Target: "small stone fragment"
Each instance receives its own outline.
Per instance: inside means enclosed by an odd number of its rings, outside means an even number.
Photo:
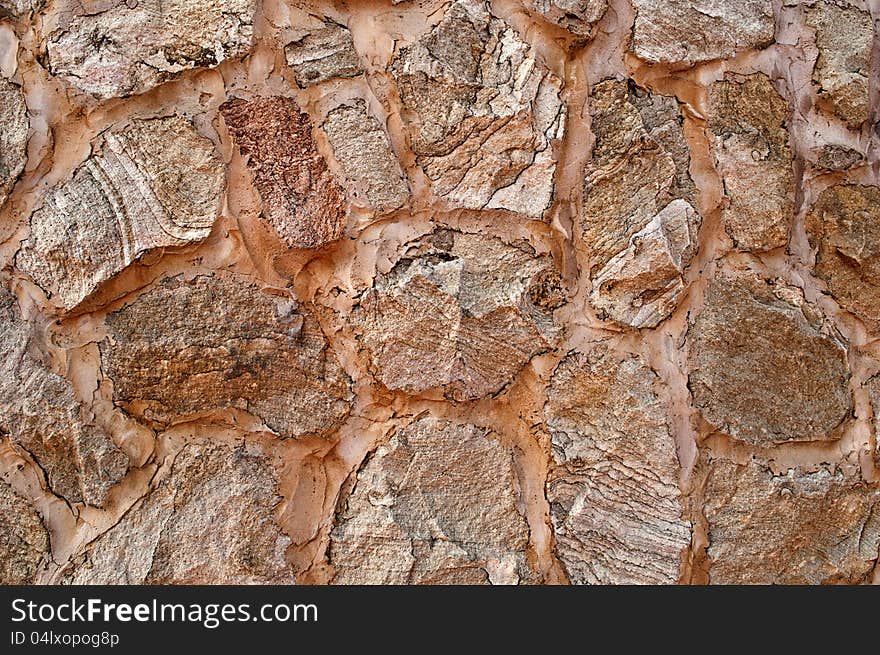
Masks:
[[[819,103],[852,128],[856,128],[868,118],[869,106],[869,74],[871,50],[874,31],[870,14],[847,3],[842,5],[820,0],[807,9],[806,23],[816,31],[816,42],[819,52],[813,74],[813,80],[818,86]]]
[[[844,146],[829,144],[824,144],[818,152],[817,163],[819,166],[830,170],[839,171],[843,171],[864,161],[864,157],[862,153],[858,151]]]
[[[0,76],[0,208],[4,204],[15,183],[25,166],[29,124],[27,109],[23,93],[19,87]]]
[[[833,473],[823,469],[813,472],[792,468],[784,474],[775,475],[758,461],[740,465],[730,461],[718,460],[710,463],[710,474],[706,485],[704,513],[709,525],[710,582],[717,584],[793,584],[856,583],[869,581],[880,547],[880,493],[859,480],[839,472]]]
[[[709,124],[713,137],[713,152],[729,203],[722,213],[725,229],[737,247],[744,250],[763,251],[785,246],[794,209],[795,188],[787,128],[790,112],[788,104],[773,87],[768,77],[761,73],[744,76],[726,73],[724,79],[713,84],[709,91]]]
[[[99,344],[104,372],[113,382],[114,400],[135,416],[162,424],[224,408],[236,408],[259,416],[271,429],[287,437],[322,432],[333,428],[347,415],[351,398],[349,380],[327,342],[312,312],[288,297],[271,296],[243,276],[219,273],[187,280],[179,277],[166,279],[127,306],[107,316],[109,338]]]
[[[106,9],[97,12],[80,9],[67,24],[49,36],[48,45],[49,70],[79,89],[101,99],[126,96],[144,92],[175,77],[182,71],[200,67],[215,67],[224,60],[244,56],[251,47],[255,0],[226,0],[222,3],[205,0],[139,0],[135,2],[111,3]]]
[[[849,184],[841,184],[824,189],[806,217],[806,228],[812,247],[817,249],[814,271],[827,285],[832,296],[847,310],[855,314],[875,329],[880,326],[880,187]]]
[[[104,283],[151,249],[186,245],[206,239],[219,212],[224,181],[224,169],[209,140],[201,136],[183,118],[175,117],[134,121],[125,129],[105,134],[89,159],[76,170],[71,179],[57,186],[30,218],[30,233],[16,259],[17,266],[29,275],[65,309],[72,309]]]
[[[552,439],[553,463],[547,484],[547,493],[556,540],[556,550],[573,584],[668,584],[677,582],[683,550],[690,544],[690,522],[682,518],[682,497],[678,485],[679,465],[657,374],[638,357],[630,355],[619,356],[602,347],[587,356],[571,352],[553,373],[544,412]]]
[[[406,245],[390,272],[378,276],[373,287],[364,293],[350,315],[360,342],[365,346],[376,376],[387,388],[417,393],[440,387],[448,397],[457,400],[477,399],[501,391],[534,356],[549,349],[556,338],[551,311],[564,301],[560,287],[547,282],[556,272],[551,259],[491,237],[440,229]]]
[[[556,24],[574,34],[580,36],[590,38],[594,35],[596,25],[604,15],[608,7],[608,0],[528,0],[527,4],[551,22]]]
[[[22,318],[14,296],[3,287],[0,291],[0,431],[10,435],[13,442],[27,451],[44,471],[51,491],[70,502],[81,502],[97,506],[103,505],[109,489],[125,475],[128,469],[128,459],[102,430],[85,422],[86,410],[77,399],[68,380],[46,368],[33,354],[32,328]]]
[[[530,532],[521,510],[512,450],[501,445],[493,433],[473,425],[451,423],[428,417],[397,431],[387,444],[379,447],[358,472],[353,489],[338,513],[330,542],[329,561],[335,568],[334,584],[511,584],[535,582],[537,577],[525,560]]]
[[[33,585],[35,575],[42,558],[48,557],[49,545],[49,536],[39,516],[26,499],[22,497],[6,482],[0,480],[0,585]]]
[[[473,209],[504,209],[539,218],[552,202],[555,161],[550,142],[562,136],[563,114],[560,97],[561,81],[536,60],[534,51],[503,21],[492,16],[484,0],[456,0],[448,9],[442,21],[421,36],[414,44],[401,48],[391,67],[404,108],[403,117],[418,163],[432,182],[434,193],[461,207]]]
[[[409,190],[397,158],[393,151],[387,134],[377,119],[367,112],[364,100],[358,100],[351,104],[342,105],[330,111],[322,127],[345,174],[352,203],[368,205],[380,213],[400,208],[409,198]]]
[[[333,23],[325,23],[325,27],[310,32],[301,39],[285,46],[286,63],[293,69],[296,82],[301,89],[334,78],[351,78],[363,73],[351,34],[344,26]]]
[[[236,98],[221,105],[220,111],[232,136],[254,177],[254,182],[263,202],[265,218],[283,240],[292,248],[315,248],[337,240],[342,237],[346,216],[345,193],[331,173],[312,136],[312,123],[307,114],[301,112],[293,98],[276,96],[248,101]]]
[[[719,276],[708,286],[703,308],[689,331],[689,386],[696,404],[706,421],[731,436],[758,446],[794,440],[827,440],[836,438],[833,432],[852,412],[852,404],[845,350],[838,341],[826,335],[818,324],[819,310],[798,299],[794,305],[792,300],[799,292],[753,277],[734,278]]]
[[[294,574],[283,556],[291,539],[282,532],[274,517],[274,509],[280,501],[277,474],[270,458],[257,445],[249,444],[234,447],[206,442],[188,444],[175,456],[169,475],[112,528],[90,544],[77,565],[68,572],[65,583],[73,584],[294,584]]]
[[[679,63],[692,64],[714,59],[729,58],[744,50],[764,48],[773,42],[775,23],[771,0],[632,0],[636,12],[632,50],[637,57],[652,63]]]

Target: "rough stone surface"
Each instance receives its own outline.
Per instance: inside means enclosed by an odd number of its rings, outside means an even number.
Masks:
[[[234,447],[209,442],[186,445],[174,458],[170,473],[116,525],[91,544],[66,577],[67,584],[293,584],[295,579],[290,566],[283,558],[290,541],[275,522],[274,510],[279,501],[277,474],[270,459],[259,447],[247,444]]]
[[[70,18],[69,22],[48,37],[48,65],[51,73],[60,77],[79,89],[102,99],[142,93],[174,77],[182,71],[200,67],[213,67],[227,59],[243,56],[250,50],[253,31],[254,0],[225,0],[222,4],[206,0],[139,0],[135,2],[114,3],[97,12],[83,10]]]
[[[57,186],[30,218],[30,233],[15,262],[65,309],[72,309],[104,283],[151,249],[185,245],[206,239],[219,212],[223,187],[223,168],[209,140],[201,136],[183,118],[176,117],[134,121],[126,128],[105,134],[93,155],[75,171],[71,179]]]
[[[408,199],[409,191],[397,158],[391,147],[390,141],[383,127],[373,115],[368,114],[365,102],[360,99],[348,104],[344,104],[332,110],[321,126],[331,145],[335,156],[345,174],[350,198],[353,203],[366,205],[380,212],[399,209]]]
[[[829,144],[825,144],[819,150],[817,158],[817,164],[824,168],[837,171],[845,170],[851,167],[864,162],[864,157],[861,152],[844,146]]]
[[[835,299],[846,309],[854,313],[873,328],[880,326],[880,187],[842,184],[831,187],[822,192],[806,217],[806,223],[811,245],[817,249],[814,273],[822,279]]]
[[[595,26],[604,15],[608,7],[608,0],[526,0],[526,4],[539,13],[547,20],[579,36],[586,37],[592,37],[595,31]]]
[[[77,399],[68,380],[50,370],[35,357],[34,328],[23,320],[14,297],[4,288],[0,288],[0,431],[9,435],[14,443],[28,452],[44,471],[50,489],[70,502],[84,502],[91,505],[103,505],[109,488],[124,476],[128,469],[128,459],[101,429],[87,422],[87,410]]]
[[[682,63],[689,64],[733,56],[746,49],[761,48],[771,44],[774,38],[774,17],[771,0],[632,0],[636,12],[632,50],[638,57],[653,63]]]
[[[293,69],[296,82],[301,89],[334,78],[348,78],[358,76],[362,71],[358,56],[355,50],[351,34],[344,26],[333,23],[325,23],[325,27],[311,31],[302,38],[287,45],[285,51],[287,64]]]
[[[838,341],[826,334],[817,309],[805,303],[796,290],[752,276],[734,278],[721,275],[711,282],[706,292],[705,305],[691,327],[689,346],[690,387],[696,405],[710,424],[732,436],[752,444],[763,445],[793,440],[819,440],[836,438],[832,431],[845,420],[853,408],[844,348]]]
[[[851,127],[856,128],[868,118],[869,104],[869,65],[874,32],[870,14],[845,2],[841,5],[820,0],[807,9],[806,23],[816,31],[816,44],[820,52],[814,68],[813,79],[818,86],[819,103]]]
[[[254,177],[254,183],[262,199],[265,218],[289,246],[296,248],[315,248],[339,239],[344,231],[346,212],[344,191],[329,171],[326,161],[318,151],[312,132],[312,123],[307,114],[301,112],[293,98],[277,96],[248,101],[236,98],[223,104],[220,109],[227,126]]]
[[[710,581],[721,584],[795,584],[852,583],[868,581],[880,546],[880,491],[841,473],[820,469],[816,473],[794,468],[776,476],[757,461],[742,465],[729,461],[712,461],[705,492],[705,513],[709,526]]]
[[[786,245],[794,208],[794,180],[792,168],[792,155],[786,130],[791,111],[788,104],[773,87],[768,77],[761,73],[744,76],[726,73],[724,79],[713,84],[709,90],[710,113],[709,124],[713,137],[713,149],[718,171],[722,177],[728,204],[723,213],[724,228],[739,249],[762,251]]]
[[[20,87],[0,77],[0,208],[4,204],[18,177],[25,167],[29,124],[25,100]]]
[[[451,4],[440,23],[423,34],[414,44],[401,48],[390,69],[395,77],[404,111],[403,115],[417,161],[432,182],[434,193],[458,206],[473,209],[506,209],[539,218],[552,201],[555,164],[551,141],[562,135],[562,105],[559,94],[562,83],[537,61],[534,53],[512,28],[490,14],[482,0],[458,0]]]
[[[259,416],[272,430],[289,437],[331,429],[347,414],[350,402],[349,381],[310,310],[287,296],[270,296],[245,277],[218,273],[212,276],[201,275],[190,281],[179,277],[166,279],[125,307],[107,316],[109,337],[99,345],[105,374],[114,382],[114,399],[130,412],[146,420],[162,423],[223,408],[236,408]]]
[[[7,585],[33,584],[36,571],[42,559],[47,555],[49,547],[49,536],[39,516],[26,500],[21,496],[7,483],[0,481],[0,584]]]
[[[546,488],[557,544],[557,553],[573,584],[673,584],[679,577],[683,552],[690,543],[690,523],[682,517],[682,496],[678,487],[679,465],[657,374],[636,356],[626,356],[621,360],[602,346],[588,355],[570,353],[553,372],[544,413],[552,439],[553,465]]]
[[[440,229],[407,245],[389,273],[379,276],[372,288],[363,293],[351,316],[377,377],[387,388],[416,393],[440,387],[448,397],[458,400],[478,398],[501,391],[535,355],[550,348],[555,336],[551,311],[565,302],[558,275],[549,256],[537,256],[526,246],[512,246],[492,237]]]
[[[330,543],[330,562],[335,568],[335,584],[512,584],[535,581],[525,558],[530,531],[519,509],[518,488],[512,451],[499,443],[496,435],[474,425],[458,424],[424,417],[413,424],[396,432],[388,443],[379,447],[358,472],[352,491],[338,512]]]

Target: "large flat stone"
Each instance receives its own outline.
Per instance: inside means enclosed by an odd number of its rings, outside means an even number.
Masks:
[[[29,121],[25,99],[20,87],[0,76],[0,207],[4,204],[16,181],[23,170],[26,162],[26,151],[29,127]]]

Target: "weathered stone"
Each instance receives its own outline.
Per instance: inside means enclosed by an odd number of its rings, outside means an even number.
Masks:
[[[681,274],[694,254],[699,216],[690,204],[694,199],[695,187],[689,173],[690,156],[681,126],[682,118],[674,98],[651,95],[624,81],[606,80],[595,85],[590,100],[592,130],[596,138],[592,159],[585,170],[583,237],[592,255],[593,303],[600,312],[621,323],[635,327],[653,327],[668,316],[674,308],[684,288]]]
[[[345,175],[350,197],[354,203],[368,206],[378,211],[390,211],[401,207],[408,200],[409,190],[398,161],[383,127],[375,117],[367,112],[366,103],[362,100],[357,100],[350,104],[342,105],[330,111],[321,127],[327,136],[335,156]]]
[[[176,117],[135,121],[125,129],[105,134],[91,157],[75,171],[71,179],[57,186],[30,218],[30,233],[16,259],[17,266],[29,275],[65,309],[73,308],[104,283],[151,249],[185,245],[206,239],[219,212],[224,181],[224,169],[209,140],[199,135],[183,118]]]
[[[831,187],[823,191],[807,215],[806,226],[811,245],[817,249],[815,274],[825,282],[834,298],[846,309],[854,313],[873,328],[880,327],[880,187],[845,184]]]
[[[690,543],[690,523],[682,517],[682,498],[678,487],[679,465],[658,377],[640,358],[630,355],[618,356],[602,346],[588,356],[571,352],[559,365],[551,378],[545,415],[552,440],[553,465],[547,483],[547,493],[556,540],[556,551],[573,584],[671,584],[677,581],[683,552]]]
[[[512,584],[535,581],[536,576],[525,559],[530,530],[519,508],[520,502],[512,451],[498,442],[497,436],[482,428],[424,417],[406,428],[398,430],[387,444],[379,447],[359,470],[351,492],[336,515],[337,522],[331,534],[329,558],[335,569],[334,584]]]
[[[33,328],[23,320],[14,297],[4,288],[0,288],[0,431],[7,433],[18,446],[28,451],[45,473],[50,489],[70,502],[84,502],[91,505],[102,505],[111,486],[124,476],[128,468],[128,459],[102,430],[87,422],[87,412],[77,398],[69,381],[49,369],[34,357]]]
[[[282,239],[292,248],[315,248],[339,239],[343,233],[346,215],[344,191],[332,175],[313,138],[311,121],[307,114],[301,112],[293,98],[275,96],[247,101],[236,98],[221,105],[220,110],[229,131],[246,160],[263,203],[265,217]]]
[[[187,280],[179,277],[166,279],[127,306],[107,316],[108,338],[99,345],[105,374],[113,381],[114,399],[135,416],[162,424],[223,408],[236,408],[259,416],[271,429],[285,436],[321,433],[334,427],[346,416],[350,405],[349,381],[324,336],[312,312],[287,296],[269,296],[255,283],[241,276],[219,273]]]
[[[378,379],[387,387],[415,393],[441,387],[449,398],[460,400],[480,398],[501,391],[534,356],[549,349],[555,337],[551,311],[564,301],[560,287],[551,281],[556,272],[549,257],[535,255],[528,246],[513,246],[491,237],[440,229],[406,245],[390,272],[378,277],[372,289],[364,293],[350,315]]]
[[[819,310],[804,302],[798,291],[754,277],[733,278],[719,275],[707,288],[704,307],[691,327],[689,341],[690,388],[697,406],[710,424],[736,438],[758,445],[795,440],[823,440],[836,438],[833,432],[850,414],[852,406],[845,350],[836,339],[826,335],[819,322]]]
[[[43,5],[43,0],[0,0],[0,19],[9,18],[13,19],[20,18],[33,10],[37,10]]]
[[[723,180],[728,205],[723,212],[724,228],[739,249],[763,251],[786,245],[789,226],[793,215],[795,187],[787,128],[790,112],[788,104],[773,87],[768,77],[761,73],[744,76],[726,73],[724,79],[711,85],[709,92],[709,124],[713,137],[713,151],[718,170]]]
[[[301,89],[334,78],[351,78],[363,73],[350,31],[343,26],[333,23],[325,23],[325,27],[311,31],[302,38],[285,46],[286,63],[293,69],[296,82]]]
[[[864,157],[862,153],[858,151],[844,146],[831,144],[825,144],[819,149],[816,163],[820,166],[831,170],[840,171],[845,170],[864,161]]]
[[[28,137],[29,123],[24,95],[19,87],[0,76],[0,207],[4,204],[18,177],[23,170],[26,162],[26,149]]]
[[[49,536],[39,516],[26,499],[17,494],[11,486],[0,480],[0,585],[16,585],[33,584],[36,572],[42,559],[48,557],[49,545]]]
[[[528,0],[527,4],[542,15],[549,21],[558,25],[578,36],[587,37],[593,37],[595,30],[595,26],[604,15],[608,7],[608,0]]]
[[[880,493],[857,479],[823,469],[813,472],[793,468],[777,476],[757,461],[741,465],[728,461],[712,461],[705,492],[704,513],[709,525],[710,582],[721,584],[794,584],[853,583],[867,581],[878,555],[880,543]]]
[[[742,50],[766,47],[773,42],[775,23],[771,0],[632,0],[636,12],[632,50],[640,58],[653,63],[683,63],[690,64],[715,59],[732,57]]]
[[[414,44],[401,48],[391,66],[404,108],[403,117],[417,161],[432,182],[434,193],[458,206],[474,209],[506,209],[539,218],[552,201],[555,161],[550,141],[562,135],[563,115],[560,97],[561,82],[537,61],[531,48],[503,21],[492,16],[483,0],[458,0],[451,4],[441,22],[422,35]]]
[[[48,38],[48,70],[81,90],[103,99],[141,93],[175,77],[182,71],[199,67],[213,67],[227,59],[243,56],[251,47],[255,0],[226,0],[222,4],[206,0],[139,0],[135,2],[111,3],[103,10],[96,13],[81,9]]]
[[[276,471],[269,456],[257,445],[247,444],[235,447],[205,442],[186,445],[174,458],[169,475],[113,527],[90,544],[64,580],[72,584],[294,584],[294,574],[283,556],[290,540],[275,522],[274,509],[280,501]]]
[[[818,86],[818,98],[820,104],[851,127],[856,128],[868,118],[869,106],[869,76],[870,58],[874,31],[870,14],[845,2],[844,6],[820,0],[806,10],[806,23],[816,31],[816,44],[820,52],[814,68],[813,79]]]

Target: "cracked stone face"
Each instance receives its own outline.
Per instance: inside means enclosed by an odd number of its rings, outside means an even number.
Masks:
[[[221,105],[220,110],[227,127],[253,175],[255,185],[262,199],[265,219],[291,248],[315,248],[337,240],[342,236],[346,218],[345,193],[328,168],[326,161],[318,151],[312,132],[312,122],[306,113],[300,111],[294,99],[277,96],[248,101],[236,98]]]
[[[0,431],[9,435],[15,444],[29,453],[45,473],[50,490],[70,502],[81,502],[97,506],[103,505],[109,489],[125,475],[128,469],[128,459],[116,446],[103,430],[90,422],[87,410],[77,398],[69,381],[46,367],[35,355],[35,328],[23,320],[14,297],[4,287],[0,289]]]
[[[325,338],[312,312],[288,296],[270,296],[255,283],[242,276],[218,273],[212,276],[200,275],[189,281],[179,277],[166,279],[127,306],[106,316],[109,337],[99,345],[104,372],[112,380],[114,400],[130,413],[149,422],[167,424],[189,416],[204,415],[220,409],[235,408],[260,417],[269,428],[285,437],[321,433],[337,425],[347,415],[350,404],[349,380]]]
[[[325,27],[311,31],[299,40],[288,44],[285,48],[286,62],[293,70],[297,86],[303,88],[335,78],[351,78],[363,73],[351,34],[344,26],[328,22]]]
[[[683,551],[690,543],[690,523],[682,517],[682,496],[678,486],[679,465],[658,375],[637,356],[619,357],[602,346],[588,355],[570,353],[553,372],[544,412],[552,440],[553,463],[546,486],[556,541],[556,550],[571,582],[578,584],[669,584],[678,580]]]
[[[709,526],[710,581],[719,584],[805,584],[866,582],[874,565],[880,544],[880,492],[853,477],[823,469],[811,472],[795,468],[775,475],[758,461],[741,465],[721,459],[711,463],[705,492],[706,502],[704,510]]]
[[[335,568],[334,584],[512,584],[533,582],[536,576],[527,563],[529,528],[519,509],[518,487],[511,449],[500,444],[497,435],[474,425],[452,423],[428,417],[397,431],[388,443],[379,447],[357,473],[351,493],[338,511],[330,542],[330,562]]]
[[[48,36],[48,65],[50,72],[81,90],[98,98],[105,99],[142,93],[190,69],[216,66],[227,59],[244,56],[250,49],[253,33],[254,0],[225,0],[222,4],[205,0],[139,0],[135,2],[118,2],[96,13],[82,11],[72,16],[70,22]]]
[[[819,52],[812,79],[818,86],[818,104],[852,128],[856,128],[868,118],[869,106],[869,70],[871,49],[874,32],[870,14],[849,4],[843,6],[819,0],[806,11],[806,23],[816,31],[816,42]]]
[[[29,124],[25,99],[20,87],[0,77],[0,208],[4,204],[15,183],[25,166]]]
[[[441,387],[448,398],[459,400],[474,399],[497,393],[505,387],[534,356],[549,349],[557,336],[551,313],[565,301],[559,276],[549,256],[536,256],[528,246],[513,246],[487,236],[441,229],[407,244],[390,271],[377,277],[373,287],[362,294],[350,317],[360,341],[366,350],[376,376],[387,388],[415,393]]]
[[[728,205],[722,212],[725,230],[739,249],[761,251],[786,246],[789,226],[793,216],[795,187],[787,127],[791,111],[787,103],[773,87],[768,77],[761,73],[744,76],[726,73],[724,79],[713,84],[709,90],[710,111],[709,126],[713,135],[713,151],[718,171],[722,177]]]
[[[690,156],[682,130],[682,118],[674,98],[652,95],[622,81],[605,80],[595,86],[590,99],[592,130],[596,138],[592,158],[585,170],[584,206],[582,238],[591,250],[593,287],[591,302],[601,316],[635,328],[656,326],[672,312],[684,290],[682,275],[694,254],[700,217],[692,206],[695,188],[688,171]]]
[[[366,104],[362,99],[341,105],[329,112],[321,127],[330,142],[335,157],[345,174],[350,200],[356,204],[368,206],[380,212],[392,211],[404,205],[409,198],[409,190],[396,155],[393,151],[388,136],[379,121],[367,111]]]
[[[852,406],[845,349],[823,323],[818,309],[805,302],[798,290],[751,276],[734,278],[721,275],[713,280],[706,291],[705,304],[689,331],[689,387],[704,419],[721,431],[751,444],[764,445],[794,440],[824,440],[836,438],[834,431],[851,414]]]
[[[275,520],[274,509],[280,501],[277,474],[270,457],[254,444],[231,446],[208,443],[188,444],[175,456],[168,476],[113,527],[92,543],[67,574],[66,583],[78,584],[293,584],[295,580],[291,567],[283,558],[291,539],[282,532]]]
[[[39,516],[32,506],[7,483],[0,480],[0,585],[20,585],[33,584],[36,572],[41,561],[48,556],[49,546],[49,535]]]
[[[104,283],[151,249],[188,245],[206,239],[219,212],[224,184],[224,169],[209,140],[201,136],[183,118],[176,117],[133,121],[127,128],[104,135],[91,156],[74,173],[72,177],[55,188],[30,218],[30,233],[16,259],[16,264],[65,309],[73,309]]]
[[[424,33],[414,44],[401,48],[390,69],[396,81],[404,111],[403,117],[417,161],[432,183],[434,193],[457,206],[472,209],[504,209],[539,218],[552,201],[555,164],[551,141],[562,136],[563,110],[560,98],[561,81],[536,60],[535,54],[512,28],[490,14],[485,3],[478,0],[457,0],[449,8],[440,23]]]
[[[771,0],[632,0],[636,12],[632,46],[632,52],[641,59],[653,63],[681,63],[690,64],[734,56],[743,50],[764,48],[773,42],[775,23]]]
[[[527,0],[526,4],[530,6],[547,20],[579,36],[592,37],[594,33],[596,25],[604,15],[608,7],[608,0]]]

